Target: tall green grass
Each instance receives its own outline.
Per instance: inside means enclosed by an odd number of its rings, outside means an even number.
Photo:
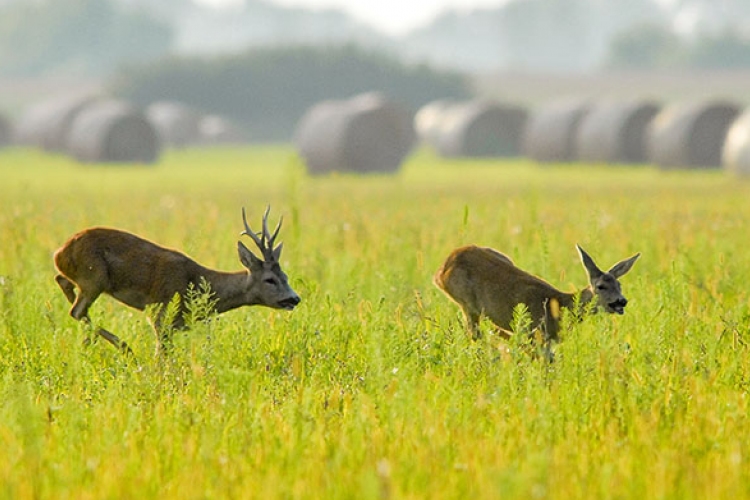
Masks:
[[[660,172],[650,168],[571,165],[542,167],[525,161],[447,161],[419,151],[396,176],[308,176],[290,149],[280,147],[170,152],[158,167],[80,166],[64,158],[25,150],[0,151],[0,497],[18,498],[750,498],[750,426],[748,416],[750,301],[750,253],[747,248],[750,185],[717,172]],[[236,249],[243,205],[256,226],[266,205],[284,218],[282,266],[304,301],[293,313],[257,308],[238,309],[175,335],[175,350],[166,362],[154,358],[155,338],[145,316],[102,296],[91,309],[93,319],[131,344],[137,361],[123,357],[104,342],[84,348],[85,329],[68,316],[69,305],[55,283],[51,253],[73,233],[91,225],[117,226],[186,252],[201,263],[221,269],[240,269]],[[534,360],[512,342],[508,346],[489,335],[476,343],[468,339],[457,307],[430,284],[433,273],[452,248],[471,243],[491,246],[508,254],[517,264],[568,291],[586,284],[574,245],[579,242],[604,268],[640,250],[642,257],[621,283],[630,303],[624,316],[596,315],[566,328],[553,365]]]

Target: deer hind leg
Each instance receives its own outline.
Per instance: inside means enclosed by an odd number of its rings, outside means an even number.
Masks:
[[[127,343],[121,340],[114,334],[102,328],[93,325],[88,314],[89,308],[101,293],[90,294],[86,294],[82,291],[76,296],[73,282],[61,275],[57,275],[56,279],[69,301],[73,304],[70,311],[70,315],[75,319],[82,322],[89,327],[93,329],[95,334],[103,338],[119,350],[126,354],[134,354]],[[91,338],[84,339],[84,345],[89,345],[91,342]]]

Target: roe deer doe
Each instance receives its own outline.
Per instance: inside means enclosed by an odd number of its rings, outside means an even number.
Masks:
[[[242,306],[261,305],[279,309],[292,310],[302,300],[288,283],[287,277],[281,269],[279,260],[283,244],[274,245],[282,223],[281,218],[273,234],[269,233],[267,223],[270,206],[263,215],[261,237],[248,226],[244,208],[242,214],[245,230],[240,234],[249,236],[259,248],[262,258],[257,257],[238,240],[239,259],[247,270],[232,272],[223,272],[204,267],[182,253],[161,246],[130,233],[116,229],[97,227],[86,229],[72,236],[54,255],[54,262],[59,273],[55,278],[72,307],[69,315],[90,325],[88,310],[100,294],[104,293],[129,306],[143,311],[149,305],[161,306],[154,323],[157,336],[157,352],[163,346],[163,327],[183,328],[185,324],[185,295],[192,285],[196,290],[204,280],[209,285],[215,313],[222,313]],[[180,308],[170,325],[161,325],[166,307],[177,293],[180,297]],[[131,352],[129,347],[114,334],[102,328],[96,328],[96,333],[124,352]]]
[[[434,284],[460,306],[464,314],[468,329],[474,339],[480,338],[479,323],[480,317],[487,316],[499,329],[498,333],[506,339],[510,338],[514,308],[519,304],[526,304],[532,320],[532,328],[542,328],[545,341],[557,340],[559,312],[560,307],[571,309],[578,302],[582,313],[588,303],[596,298],[596,307],[610,313],[623,314],[627,300],[622,294],[618,279],[630,270],[641,254],[635,255],[616,264],[607,272],[600,270],[589,255],[577,244],[578,251],[589,278],[589,286],[576,293],[564,293],[545,281],[515,266],[509,257],[491,248],[472,246],[461,247],[452,252],[434,276]]]

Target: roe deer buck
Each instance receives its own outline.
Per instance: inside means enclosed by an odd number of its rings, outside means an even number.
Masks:
[[[589,278],[589,286],[576,293],[564,293],[545,281],[520,269],[505,255],[491,248],[472,246],[461,247],[452,252],[434,276],[434,284],[460,306],[463,311],[469,331],[474,339],[480,338],[479,321],[481,316],[487,316],[499,329],[498,333],[506,339],[510,338],[514,307],[522,303],[528,308],[532,321],[532,328],[543,328],[545,341],[557,340],[559,312],[559,307],[571,309],[577,301],[582,313],[588,303],[596,298],[596,307],[610,313],[623,314],[628,300],[622,295],[618,279],[630,270],[641,254],[635,255],[616,264],[607,273],[600,270],[589,255],[577,244],[578,251]]]
[[[283,244],[274,245],[282,223],[281,218],[273,234],[269,233],[267,223],[270,206],[263,215],[261,237],[248,226],[244,207],[242,213],[245,230],[240,234],[249,236],[261,251],[262,259],[255,256],[242,242],[238,241],[239,258],[246,270],[231,272],[218,271],[204,267],[182,253],[159,246],[152,242],[122,230],[100,227],[86,229],[72,236],[54,255],[54,262],[59,273],[55,278],[72,307],[69,314],[77,320],[90,324],[88,309],[103,292],[129,306],[143,311],[149,305],[161,305],[154,324],[157,335],[157,351],[162,347],[162,326],[185,327],[185,295],[191,286],[198,288],[203,280],[210,285],[211,298],[215,301],[214,311],[218,314],[243,306],[261,305],[279,309],[292,310],[302,300],[288,284],[287,277],[281,269],[279,260]],[[167,305],[176,294],[181,297],[180,308],[170,325],[161,325]],[[130,352],[129,347],[114,334],[101,328],[96,328],[96,333],[124,352]]]

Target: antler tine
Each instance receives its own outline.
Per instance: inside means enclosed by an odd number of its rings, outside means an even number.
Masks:
[[[258,237],[255,232],[251,229],[246,219],[246,212],[244,207],[242,207],[242,211],[243,221],[245,227],[245,231],[242,232],[241,235],[246,235],[250,236],[259,248],[264,252],[264,246],[262,241]]]
[[[266,249],[272,246],[266,243],[269,238],[267,223],[267,219],[270,212],[270,205],[268,205],[264,213],[262,220],[262,232],[261,241]]]
[[[279,233],[283,220],[283,216],[281,216],[272,236],[270,236],[268,244],[269,248],[269,249],[273,250],[275,240]]]

